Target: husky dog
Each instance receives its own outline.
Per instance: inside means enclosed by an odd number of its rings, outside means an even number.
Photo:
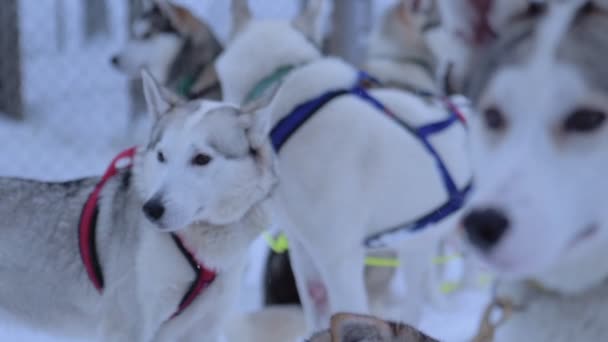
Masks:
[[[388,9],[372,32],[370,38],[365,69],[381,81],[384,86],[396,88],[423,97],[442,97],[440,87],[441,82],[438,57],[430,46],[435,36],[435,32],[441,23],[438,5],[435,0],[403,0]],[[436,240],[428,240],[429,245],[421,246],[418,240],[402,247],[399,252],[408,281],[408,297],[422,298],[426,297],[435,303],[439,303],[440,276],[444,271],[443,265],[434,265],[433,259],[444,251],[447,243],[458,232],[455,228],[445,236],[438,236]],[[462,284],[469,285],[474,277],[471,267],[465,267],[462,279]],[[460,97],[453,96],[451,100],[463,107],[466,101]]]
[[[142,68],[147,68],[159,82],[175,92],[188,99],[200,97],[216,100],[221,100],[221,91],[213,63],[215,59],[222,51],[221,45],[210,27],[184,7],[172,4],[167,0],[154,0],[151,7],[138,18],[132,28],[133,36],[121,52],[111,58],[112,64],[119,70],[132,77],[138,77]]]
[[[405,324],[388,321],[384,321],[371,316],[340,313],[332,316],[330,329],[313,335],[307,342],[364,342],[368,341],[381,342],[437,342],[437,341],[414,328]]]
[[[466,131],[454,116],[447,116],[440,103],[431,104],[417,96],[392,89],[365,89],[374,81],[343,61],[335,58],[322,58],[315,44],[319,42],[318,17],[321,1],[312,1],[302,14],[292,22],[279,20],[260,21],[252,20],[246,1],[234,1],[233,6],[234,29],[231,42],[219,58],[216,64],[225,100],[236,103],[245,103],[256,98],[256,94],[266,88],[279,87],[268,109],[271,113],[273,129],[271,135],[275,149],[279,154],[278,162],[280,183],[275,196],[282,208],[280,226],[284,228],[289,238],[290,254],[299,291],[309,327],[314,332],[326,325],[333,312],[369,313],[369,308],[364,279],[365,241],[368,246],[382,248],[400,234],[408,234],[411,227],[431,226],[440,221],[437,227],[412,235],[410,239],[428,239],[441,232],[440,226],[448,227],[454,224],[471,175],[466,150]],[[422,143],[413,126],[423,126],[444,120],[445,131],[433,136],[433,142]],[[440,219],[421,225],[409,223],[417,222],[430,211],[437,214],[436,208],[446,202],[450,203]],[[447,179],[459,196],[447,192],[442,181]],[[296,133],[293,119],[298,120]],[[433,156],[426,148],[436,151]]]
[[[266,201],[276,182],[271,146],[267,141],[267,118],[254,106],[241,110],[233,106],[202,100],[184,102],[160,87],[146,71],[143,78],[149,113],[153,114],[154,128],[146,145],[120,156],[102,179],[92,178],[53,184],[17,179],[0,179],[0,214],[3,218],[0,227],[0,317],[20,319],[33,327],[58,334],[89,338],[96,334],[104,341],[216,341],[224,319],[240,289],[240,278],[248,246],[270,222]]]
[[[608,335],[608,320],[605,313],[608,302],[608,267],[604,261],[608,247],[608,184],[603,171],[608,162],[604,147],[608,142],[606,119],[608,108],[608,90],[605,57],[608,46],[608,8],[605,1],[556,1],[532,2],[522,11],[510,17],[507,24],[499,27],[492,38],[470,46],[473,57],[464,86],[478,113],[471,122],[476,190],[462,223],[470,245],[479,257],[497,272],[499,279],[494,306],[505,308],[501,326],[486,319],[481,326],[485,331],[478,341],[490,341],[493,335],[496,341],[604,341]],[[484,17],[464,2],[461,6],[467,10],[461,17]]]

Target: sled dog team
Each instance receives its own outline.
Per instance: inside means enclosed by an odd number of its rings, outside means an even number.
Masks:
[[[54,335],[108,341],[435,341],[433,331],[418,330],[424,307],[444,299],[437,291],[442,271],[433,260],[453,242],[463,253],[463,286],[472,286],[481,264],[495,274],[492,295],[473,341],[603,341],[608,334],[603,308],[608,302],[608,266],[602,261],[608,246],[608,201],[607,152],[608,69],[603,60],[608,47],[608,3],[602,0],[400,0],[388,10],[370,35],[365,64],[357,66],[323,53],[325,0],[309,0],[294,20],[256,20],[246,0],[231,0],[232,30],[228,41],[221,44],[210,28],[189,10],[165,0],[154,0],[133,27],[134,38],[110,61],[126,75],[141,77],[151,129],[144,142],[116,156],[102,176],[57,183],[0,177],[0,320],[19,322]],[[263,286],[267,302],[257,313],[237,313],[243,275],[252,262],[249,247],[260,235],[281,232],[288,240],[288,254],[269,252]],[[369,260],[389,260],[392,267],[381,267]]]

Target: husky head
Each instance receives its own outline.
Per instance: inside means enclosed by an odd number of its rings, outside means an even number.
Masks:
[[[551,1],[541,5],[531,3],[527,9],[502,26],[482,49],[473,50],[480,57],[471,70],[467,93],[475,105],[478,113],[471,121],[475,167],[476,189],[463,223],[469,241],[481,257],[502,275],[516,279],[532,277],[548,287],[567,292],[581,291],[608,276],[608,268],[603,261],[608,245],[608,180],[605,170],[608,164],[608,153],[604,150],[608,143],[608,70],[605,59],[608,48],[608,12],[603,3],[592,1]]]
[[[353,342],[366,341],[389,342],[431,342],[436,341],[412,327],[402,324],[384,321],[370,316],[358,315],[341,313],[333,316],[331,320],[331,329],[316,334],[307,342]]]
[[[233,26],[230,42],[218,59],[216,66],[225,100],[237,103],[241,103],[256,84],[282,67],[298,65],[318,58],[320,53],[317,47],[321,44],[321,32],[319,22],[323,0],[309,0],[303,12],[292,21],[284,20],[256,20],[252,18],[247,0],[233,0],[231,6]]]
[[[429,45],[432,34],[440,24],[436,0],[401,0],[386,11],[377,25],[372,31],[369,42],[366,68],[383,82],[400,82],[433,89],[435,84],[436,70],[436,59]],[[411,67],[406,70],[405,65],[409,65],[419,69],[420,73],[412,73]],[[403,75],[397,75],[401,71]]]
[[[197,223],[221,225],[237,222],[257,203],[268,197],[276,181],[272,148],[268,142],[269,120],[264,111],[260,110],[267,100],[263,99],[247,108],[242,109],[222,103],[203,100],[184,102],[158,84],[148,72],[143,71],[144,90],[149,112],[153,115],[154,125],[148,144],[140,153],[137,164],[137,188],[144,201],[143,210],[148,219],[163,231],[175,231]]]
[[[179,77],[181,73],[194,72],[193,70],[181,70],[188,67],[193,68],[212,64],[215,58],[221,51],[221,47],[214,34],[208,26],[183,7],[170,3],[166,0],[154,0],[151,7],[137,19],[132,28],[133,35],[121,52],[111,58],[111,62],[117,69],[134,78],[138,78],[143,67],[150,71],[155,78],[163,84],[167,84],[175,77]]]

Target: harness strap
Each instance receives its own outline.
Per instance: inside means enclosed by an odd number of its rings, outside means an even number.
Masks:
[[[181,314],[216,278],[216,273],[208,269],[197,260],[192,252],[187,249],[180,237],[176,234],[172,232],[171,236],[179,250],[186,258],[195,273],[195,279],[186,293],[181,300],[176,312],[170,317],[173,318]]]
[[[96,246],[96,229],[98,210],[98,205],[100,194],[107,182],[115,176],[123,169],[132,167],[134,158],[136,153],[136,148],[130,148],[115,157],[84,205],[79,223],[78,231],[79,247],[81,258],[88,276],[95,288],[102,294],[104,287],[104,282],[102,270],[99,261]],[[192,304],[197,297],[215,280],[216,276],[215,272],[207,268],[200,262],[199,262],[191,251],[187,249],[180,237],[176,234],[172,232],[171,236],[177,247],[184,256],[195,273],[195,278],[188,290],[180,302],[175,312],[169,319],[176,317]]]
[[[103,292],[104,282],[96,248],[95,238],[98,209],[98,201],[102,190],[108,181],[118,173],[120,169],[132,166],[134,156],[136,152],[136,148],[131,148],[121,153],[115,157],[97,185],[86,201],[81,214],[78,233],[80,254],[89,278],[95,287],[99,292]]]

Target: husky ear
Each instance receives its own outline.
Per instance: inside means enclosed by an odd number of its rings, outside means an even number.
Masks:
[[[154,2],[159,8],[163,15],[167,17],[175,29],[177,29],[180,33],[184,33],[180,24],[180,15],[175,7],[167,0],[154,0]]]
[[[238,33],[240,33],[250,21],[252,17],[252,14],[247,0],[231,0],[231,9],[230,7],[232,18],[232,30],[230,35],[230,39],[234,39]]]
[[[325,1],[323,0],[306,0],[303,11],[293,20],[293,25],[317,46],[321,46],[323,38],[321,20],[321,14],[322,14]]]
[[[167,113],[176,106],[182,103],[182,100],[168,90],[161,86],[147,69],[143,69],[141,74],[143,83],[143,88],[148,111],[156,119]]]
[[[331,325],[332,341],[351,342],[369,340],[390,342],[394,340],[394,334],[389,324],[376,318],[368,316],[342,313],[334,315],[331,319]]]
[[[272,119],[271,111],[267,108],[274,98],[281,85],[277,85],[266,91],[259,98],[244,106],[241,110],[242,114],[239,119],[241,125],[247,132],[251,144],[254,149],[260,148],[268,138],[271,129]]]

